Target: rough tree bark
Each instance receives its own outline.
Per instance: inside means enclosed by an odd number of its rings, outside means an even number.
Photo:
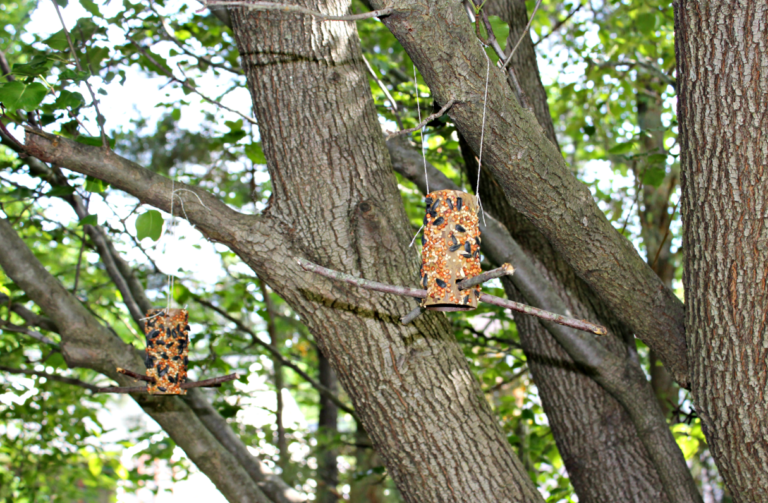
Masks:
[[[768,502],[768,366],[768,335],[766,331],[768,251],[768,144],[765,133],[768,129],[768,6],[763,0],[747,0],[739,2],[713,2],[682,0],[676,8],[676,42],[678,73],[678,120],[680,125],[685,263],[686,329],[694,402],[713,455],[735,502]]]
[[[431,314],[404,328],[397,318],[414,307],[414,300],[362,292],[303,271],[295,260],[299,255],[329,267],[384,282],[416,285],[418,266],[416,253],[408,247],[411,232],[380,133],[354,26],[347,23],[322,23],[308,16],[233,11],[233,24],[251,89],[274,190],[270,208],[262,217],[238,214],[203,190],[176,182],[176,198],[183,198],[187,217],[210,239],[225,243],[298,312],[330,361],[406,501],[456,501],[501,502],[542,500],[512,452],[442,315]],[[171,181],[101,149],[29,132],[26,146],[37,156],[82,173],[89,173],[168,212],[171,205]],[[343,13],[349,4],[335,2],[330,5],[305,4],[315,9]],[[173,209],[182,216],[178,203]]]
[[[484,136],[484,165],[495,177],[511,204],[539,230],[577,274],[621,321],[658,353],[682,385],[686,385],[688,378],[682,304],[640,257],[630,243],[614,229],[592,199],[589,190],[571,174],[557,147],[546,138],[534,115],[520,107],[500,70],[491,65]],[[438,103],[457,100],[448,113],[474,151],[479,151],[483,115],[487,60],[461,3],[432,0],[400,0],[393,3],[394,13],[382,19],[415,62]],[[370,2],[376,8],[384,8],[384,0]]]

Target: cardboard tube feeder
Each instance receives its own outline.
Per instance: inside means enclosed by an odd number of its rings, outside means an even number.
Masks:
[[[148,394],[185,395],[187,391],[180,386],[187,381],[188,350],[189,338],[188,311],[181,309],[154,309],[147,313],[148,318],[145,323],[146,345],[146,353],[145,364],[148,377],[154,378],[154,382],[150,382],[147,388]]]
[[[427,296],[423,300],[421,306],[429,310],[444,311],[463,311],[476,309],[480,294],[480,285],[463,290],[458,289],[457,282],[481,274],[480,257],[480,233],[478,225],[478,204],[475,196],[460,191],[442,190],[429,193],[426,197],[426,214],[424,220],[424,226],[421,274],[421,284],[427,291]]]

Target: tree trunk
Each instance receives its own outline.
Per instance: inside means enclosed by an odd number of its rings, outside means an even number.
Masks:
[[[768,349],[766,280],[768,276],[768,173],[768,145],[765,134],[768,129],[768,6],[764,0],[747,0],[740,2],[712,2],[681,0],[676,9],[676,43],[679,87],[678,118],[680,125],[685,263],[686,325],[693,397],[709,446],[735,502],[768,502],[768,373],[767,363]]]
[[[411,232],[383,142],[361,55],[354,23],[321,21],[309,16],[278,12],[259,12],[235,9],[229,11],[253,100],[274,193],[265,217],[285,239],[286,248],[272,249],[266,237],[254,233],[234,248],[300,315],[329,360],[406,501],[420,502],[461,501],[542,501],[539,494],[515,458],[461,352],[443,315],[424,316],[414,326],[402,327],[397,318],[415,307],[413,300],[364,292],[302,272],[293,258],[301,254],[322,265],[388,283],[417,285],[419,263],[414,250],[408,248]],[[347,10],[348,2],[335,0],[327,2],[306,2],[303,6],[340,15]]]
[[[338,407],[326,397],[320,395],[318,430],[321,437],[327,441],[318,444],[318,483],[316,501],[320,503],[336,503],[338,499],[338,471],[336,441],[336,435],[338,431]],[[337,380],[328,359],[323,356],[322,352],[318,350],[319,382],[335,394],[338,390]]]
[[[356,434],[356,444],[355,457],[356,461],[355,468],[355,479],[351,484],[349,503],[383,503],[384,499],[383,488],[383,475],[374,469],[381,467],[382,463],[377,453],[370,445],[370,440],[368,435],[362,426],[358,422]]]

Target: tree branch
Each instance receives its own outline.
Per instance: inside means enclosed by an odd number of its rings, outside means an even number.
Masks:
[[[310,15],[323,20],[344,21],[354,21],[373,18],[377,18],[389,15],[395,10],[390,7],[359,14],[339,16],[326,14],[313,10],[302,7],[298,5],[255,1],[256,2],[234,0],[210,1],[203,0],[203,5],[208,8],[226,6],[230,7],[237,6],[244,7],[253,10],[270,10],[286,12],[291,12]]]
[[[402,135],[412,133],[419,130],[426,125],[432,121],[444,115],[454,104],[456,100],[451,100],[443,106],[439,111],[430,115],[420,123],[414,127],[407,129],[398,131],[387,135],[386,140]]]
[[[12,374],[18,374],[42,377],[54,381],[78,386],[87,389],[92,392],[96,392],[103,388],[78,379],[66,377],[48,373],[43,371],[37,371],[28,369],[14,368],[4,366],[0,366],[0,371],[8,372]]]
[[[341,281],[366,289],[403,296],[418,298],[426,298],[427,291],[385,284],[352,276],[341,272],[328,269],[300,258],[297,263],[304,269],[329,278]],[[565,316],[549,312],[530,306],[482,293],[479,300],[515,311],[527,314],[562,325],[594,333],[598,335],[604,335],[608,332],[604,327],[582,320],[578,320]]]

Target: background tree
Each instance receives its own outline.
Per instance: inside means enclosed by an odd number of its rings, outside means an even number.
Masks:
[[[0,12],[3,19],[0,98],[4,104],[0,236],[3,398],[2,498],[17,501],[69,495],[94,498],[155,485],[149,460],[162,460],[178,480],[190,474],[191,460],[230,501],[367,501],[568,501],[763,501],[768,489],[759,460],[764,449],[764,329],[755,316],[765,297],[756,288],[764,257],[761,138],[766,92],[757,70],[765,52],[765,12],[756,3],[731,11],[681,4],[677,35],[670,6],[650,2],[540,3],[527,31],[534,4],[521,1],[359,3],[307,0],[296,10],[216,6],[198,11],[175,2],[106,5],[80,0],[82,16],[57,33],[40,35],[28,24],[34,5],[21,2]],[[406,298],[362,290],[303,271],[299,257],[342,272],[392,284],[417,286],[418,254],[409,244],[423,216],[422,193],[439,188],[475,190],[482,151],[483,264],[514,263],[516,275],[486,287],[519,301],[604,324],[610,333],[601,338],[487,305],[468,315],[426,313],[406,327],[397,320],[416,305]],[[115,367],[141,368],[143,312],[171,303],[189,308],[192,323],[191,368],[195,379],[238,371],[242,381],[212,393],[197,390],[182,398],[131,397],[158,424],[136,424],[117,444],[97,440],[122,400],[87,393],[111,382],[131,384]],[[140,76],[154,78],[171,91],[126,124],[105,105],[121,84],[129,91]],[[413,137],[384,140],[381,129],[409,128],[450,101],[452,106]],[[683,290],[679,182],[681,178],[687,255]],[[119,450],[133,444],[143,457],[124,466]],[[724,14],[732,21],[710,38],[705,27]],[[51,13],[80,7],[60,2],[36,6]],[[730,149],[738,161],[722,167],[715,153]],[[248,88],[255,116],[234,97]],[[673,108],[678,89],[681,93],[680,142]],[[195,248],[208,253],[204,262],[183,260]],[[316,428],[293,422],[295,406]],[[358,23],[329,18],[361,12]],[[730,494],[724,492],[713,459],[723,472]],[[714,225],[713,218],[753,227]],[[692,306],[684,320],[683,292]]]

